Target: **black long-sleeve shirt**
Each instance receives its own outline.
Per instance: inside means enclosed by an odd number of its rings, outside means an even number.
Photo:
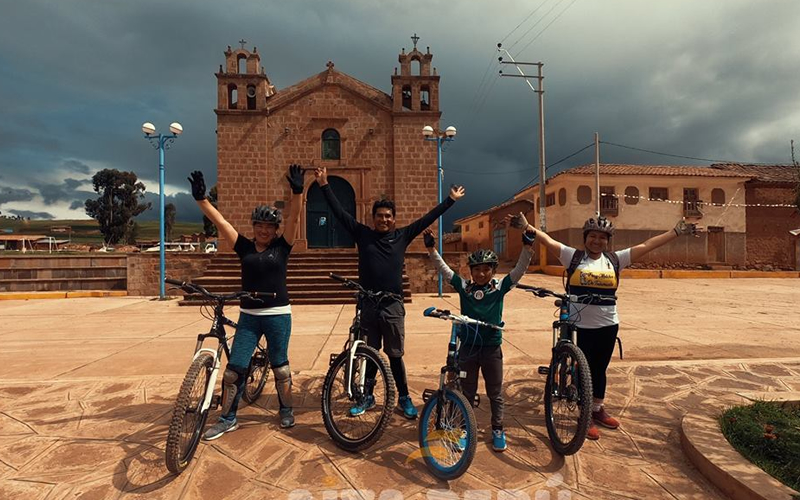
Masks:
[[[402,271],[406,249],[413,240],[418,235],[456,202],[449,196],[440,204],[419,219],[404,227],[381,233],[359,222],[350,214],[344,211],[329,185],[324,185],[322,191],[335,216],[353,237],[358,247],[359,267],[359,282],[365,288],[372,291],[386,291],[402,295]]]

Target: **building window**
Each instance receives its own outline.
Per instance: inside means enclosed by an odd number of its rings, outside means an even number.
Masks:
[[[629,205],[634,205],[638,204],[639,200],[639,191],[637,187],[633,186],[627,186],[624,193],[625,195],[625,203]]]
[[[493,245],[495,253],[499,256],[505,257],[506,249],[506,227],[501,227],[493,230]]]
[[[669,199],[668,192],[668,188],[656,187],[649,187],[649,199],[653,201],[665,201]]]
[[[683,200],[684,212],[684,217],[702,217],[701,207],[702,203],[699,199],[698,190],[697,188],[684,188]]]
[[[558,197],[559,205],[563,207],[566,203],[567,194],[565,188],[561,188],[558,193]]]
[[[238,87],[234,84],[228,84],[228,109],[237,109],[238,101]]]
[[[256,89],[254,85],[248,85],[246,94],[247,98],[247,110],[256,110]]]
[[[484,222],[482,221],[478,223],[478,229],[482,229],[484,226]]]
[[[724,205],[726,201],[725,196],[725,190],[718,188],[714,188],[711,193],[712,204],[719,206]]]
[[[580,185],[577,190],[577,199],[580,204],[590,204],[592,196],[592,191],[590,187],[586,185]]]
[[[430,110],[430,91],[428,86],[421,86],[420,96],[421,110]]]
[[[322,134],[322,160],[336,160],[340,159],[340,137],[338,132],[334,129],[326,129]]]
[[[412,91],[410,86],[407,85],[402,87],[401,95],[402,99],[402,107],[411,111],[412,107],[411,102],[412,95]]]
[[[600,214],[606,216],[618,216],[618,199],[615,194],[615,188],[612,186],[600,186]]]
[[[546,194],[546,198],[545,203],[546,207],[552,206],[555,205],[555,200],[556,196],[555,193],[548,193],[550,194]]]
[[[468,223],[465,227],[465,232],[470,232],[470,226]]]
[[[243,54],[239,54],[237,58],[238,73],[241,74],[245,74],[247,73],[246,62],[246,56]]]

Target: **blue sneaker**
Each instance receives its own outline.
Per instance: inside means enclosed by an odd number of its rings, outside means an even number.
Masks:
[[[404,416],[408,419],[416,419],[418,415],[418,412],[411,400],[410,396],[404,396],[399,398],[398,405],[402,410]]]
[[[504,430],[497,429],[492,431],[493,437],[492,442],[492,446],[494,451],[501,452],[506,450],[507,448],[506,436]]]
[[[375,407],[375,399],[373,395],[366,395],[362,400],[362,402],[355,405],[349,410],[350,416],[353,417],[359,416],[365,413],[366,411]]]
[[[466,430],[462,430],[460,438],[457,441],[455,446],[456,450],[460,452],[464,452],[466,450],[467,446],[467,435]]]
[[[221,437],[225,433],[235,431],[238,427],[238,423],[235,417],[232,421],[228,421],[221,419],[215,424],[204,434],[203,438],[205,441],[209,441],[217,439]]]

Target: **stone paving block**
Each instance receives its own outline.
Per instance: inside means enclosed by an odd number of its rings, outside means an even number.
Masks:
[[[26,481],[2,479],[0,482],[0,498],[13,499],[19,498],[29,500],[45,499],[53,489],[55,485],[46,483]]]

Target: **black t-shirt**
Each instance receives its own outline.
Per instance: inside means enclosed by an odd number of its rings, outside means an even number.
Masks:
[[[272,240],[269,246],[261,252],[257,251],[254,241],[250,240],[239,234],[234,246],[234,250],[240,258],[242,277],[242,290],[252,292],[272,292],[277,294],[275,299],[256,300],[247,298],[241,299],[241,307],[247,309],[255,309],[272,307],[285,306],[289,304],[289,299],[286,282],[288,258],[292,248],[282,235]]]
[[[402,271],[406,248],[418,235],[455,203],[449,196],[444,201],[422,217],[405,227],[382,233],[356,221],[352,215],[344,211],[329,185],[322,186],[322,191],[335,216],[352,235],[358,247],[359,265],[359,282],[365,288],[372,291],[386,291],[402,295]]]

